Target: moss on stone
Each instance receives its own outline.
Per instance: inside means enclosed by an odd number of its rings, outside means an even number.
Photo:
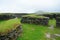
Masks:
[[[38,18],[49,18],[44,16],[43,16],[31,15],[26,15],[21,17],[27,17]]]
[[[20,23],[18,19],[16,18],[12,19],[3,21],[0,21],[0,33],[6,33],[16,28],[18,24],[19,26],[20,24]]]

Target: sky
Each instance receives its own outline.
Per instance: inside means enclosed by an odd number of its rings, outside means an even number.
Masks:
[[[40,10],[50,12],[60,12],[60,0],[0,0],[0,13],[4,12],[2,13],[9,13],[7,12],[12,13],[32,13]]]

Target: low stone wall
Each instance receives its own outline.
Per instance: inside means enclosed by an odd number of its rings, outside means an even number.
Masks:
[[[56,26],[59,27],[60,27],[60,17],[56,17]]]
[[[12,15],[14,14],[8,15],[10,14],[6,15],[8,14],[1,14],[0,16],[0,20],[6,20],[11,19],[16,17]]]
[[[35,24],[44,25],[48,25],[49,18],[48,17],[46,18],[40,18],[28,17],[22,17],[22,18],[21,22],[24,23]]]
[[[6,34],[2,35],[4,34],[0,34],[0,40],[16,40],[18,36],[22,33],[22,30],[21,25],[18,25],[18,27],[5,35]]]
[[[19,18],[20,18],[25,15],[28,15],[28,13],[15,13],[14,15]]]
[[[52,14],[43,14],[43,16],[50,17],[48,18],[53,19],[54,18]]]

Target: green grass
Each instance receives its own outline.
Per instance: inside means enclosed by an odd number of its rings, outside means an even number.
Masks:
[[[42,16],[38,16],[35,14],[36,15],[28,14],[30,15],[26,15],[22,17],[29,17],[40,18],[47,18],[49,17]]]
[[[21,37],[17,37],[19,38],[16,40],[47,40],[46,35],[45,37],[45,33],[49,32],[49,33],[53,34],[60,33],[60,29],[54,28],[54,30],[52,31],[49,29],[48,28],[49,26],[36,25],[32,24],[28,24],[24,23],[26,24],[22,24],[23,32]],[[49,20],[49,25],[54,25],[56,28],[56,22],[54,18],[53,20]],[[60,39],[60,38],[56,38],[56,40]]]
[[[53,25],[56,26],[56,20],[55,19],[51,19],[50,21],[49,19],[49,25]]]
[[[9,29],[14,29],[13,25],[20,22],[18,20],[17,18],[14,19],[7,20],[3,21],[0,21],[0,32],[5,32]]]
[[[56,20],[54,18],[53,20],[49,20],[49,25],[54,25],[54,27],[55,27],[53,32],[56,33],[60,34],[60,28],[56,27]],[[51,31],[51,30],[50,29],[50,31]]]
[[[53,20],[49,20],[49,25],[50,26],[45,26],[32,24],[25,24],[27,23],[22,24],[22,27],[23,31],[22,36],[18,37],[17,40],[47,40],[45,34],[45,33],[50,32],[52,34],[60,33],[60,29],[56,28],[53,29],[55,30],[51,31],[51,30],[47,28],[51,26],[50,25],[54,25],[56,27],[56,22],[54,18]],[[10,25],[13,25],[15,23],[20,23],[20,20],[15,18],[16,19],[12,19],[5,21],[1,21],[0,24],[0,32],[4,32],[4,30],[8,29],[12,29],[14,27]],[[60,38],[56,38],[56,40],[59,40]]]
[[[44,28],[44,26],[36,25],[32,24],[34,25],[30,24],[21,24],[23,25],[22,29],[23,27],[23,33],[22,37],[18,38],[18,40],[40,40],[44,39],[45,40],[45,38],[44,34],[47,30],[47,29],[46,25]]]

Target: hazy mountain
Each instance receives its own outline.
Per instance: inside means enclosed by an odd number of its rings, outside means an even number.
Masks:
[[[35,13],[39,14],[43,14],[47,12],[45,12],[40,10],[35,12]]]

